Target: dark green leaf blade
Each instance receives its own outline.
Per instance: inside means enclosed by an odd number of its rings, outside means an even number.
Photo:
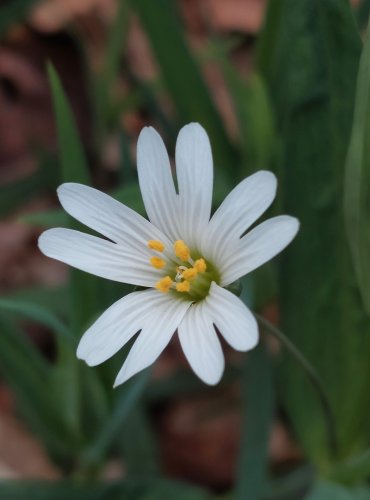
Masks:
[[[237,158],[234,149],[231,145],[224,128],[219,114],[216,109],[196,63],[185,41],[175,8],[175,3],[170,0],[157,0],[154,5],[151,0],[138,0],[132,3],[142,22],[160,67],[165,85],[174,102],[182,123],[197,121],[206,129],[210,136],[212,146],[214,150],[216,168],[221,167],[231,170],[237,167]]]
[[[370,210],[369,202],[370,192],[370,150],[369,145],[370,123],[370,36],[368,33],[360,62],[357,86],[354,116],[350,143],[347,156],[344,198],[344,209],[347,233],[355,269],[366,311],[370,314],[370,230],[369,226]]]
[[[272,364],[265,347],[262,342],[255,350],[249,353],[242,373],[242,389],[244,414],[241,447],[234,498],[238,500],[259,500],[266,484],[267,474],[268,446],[273,413],[274,405],[274,394],[272,376]]]
[[[339,450],[340,456],[348,456],[356,446],[362,447],[368,433],[367,424],[370,405],[370,394],[363,380],[369,379],[370,323],[364,314],[355,282],[346,239],[342,211],[345,154],[349,139],[353,108],[356,76],[361,48],[361,43],[352,12],[346,0],[284,0],[275,44],[274,57],[264,74],[269,76],[269,86],[277,114],[279,128],[283,143],[281,163],[284,169],[284,211],[298,217],[301,223],[300,233],[282,258],[281,277],[281,291],[282,329],[316,368],[329,397],[336,418],[340,439]],[[319,468],[331,459],[326,446],[325,430],[319,407],[304,375],[285,356],[281,370],[283,395],[296,431],[308,454],[315,458]]]
[[[47,483],[27,481],[14,481],[0,482],[0,498],[8,500],[59,500],[67,498],[71,500],[158,500],[167,499],[186,500],[210,500],[211,497],[203,490],[180,482],[172,481],[160,478],[154,479],[144,479],[105,483],[101,482],[90,482],[85,484],[81,482],[67,480]]]

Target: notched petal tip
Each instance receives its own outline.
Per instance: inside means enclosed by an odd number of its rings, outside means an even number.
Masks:
[[[143,145],[143,141],[144,142],[159,138],[162,143],[162,139],[161,137],[154,127],[150,126],[145,126],[141,131],[138,137],[137,147],[139,147],[139,145]]]

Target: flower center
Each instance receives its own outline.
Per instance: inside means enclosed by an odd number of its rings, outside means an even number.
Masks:
[[[173,293],[184,299],[194,302],[204,299],[208,294],[212,281],[219,282],[219,274],[214,266],[197,252],[190,250],[183,240],[178,240],[173,243],[174,258],[166,258],[163,254],[165,247],[162,242],[155,240],[148,240],[148,248],[158,253],[150,258],[150,264],[157,269],[163,270],[164,276],[155,284],[155,288],[163,293]]]

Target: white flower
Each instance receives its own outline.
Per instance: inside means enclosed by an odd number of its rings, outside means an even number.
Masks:
[[[150,222],[126,206],[97,190],[80,184],[66,183],[59,187],[58,193],[61,204],[70,215],[108,239],[104,239],[68,229],[56,228],[44,232],[39,239],[39,247],[44,254],[87,272],[109,279],[148,288],[127,295],[109,307],[84,334],[78,347],[77,356],[92,366],[100,364],[112,356],[141,330],[115,381],[115,387],[153,363],[164,349],[177,329],[182,348],[194,372],[207,384],[217,384],[224,370],[224,357],[216,329],[234,349],[241,351],[252,349],[258,341],[258,328],[254,317],[242,301],[225,288],[239,278],[252,271],[279,253],[296,235],[299,225],[295,218],[283,215],[269,219],[244,234],[271,204],[276,194],[276,178],[271,172],[260,171],[240,182],[210,219],[213,182],[213,167],[211,150],[207,134],[200,125],[192,123],[180,130],[176,146],[176,168],[178,192],[175,187],[167,152],[161,138],[153,128],[143,128],[138,141],[137,159],[140,188]]]

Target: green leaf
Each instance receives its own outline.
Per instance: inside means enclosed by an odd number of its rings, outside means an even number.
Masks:
[[[350,143],[347,156],[344,199],[344,204],[346,227],[354,265],[366,311],[370,314],[370,230],[369,224],[370,210],[369,200],[370,194],[370,149],[369,145],[370,123],[370,36],[368,33],[360,62],[357,86],[354,117]]]
[[[44,228],[59,227],[67,226],[68,222],[68,216],[65,212],[61,210],[56,209],[54,210],[50,210],[38,212],[33,212],[22,215],[18,220],[21,223],[37,226]]]
[[[276,140],[274,131],[273,114],[269,100],[265,83],[258,74],[255,73],[250,76],[248,82],[243,81],[239,74],[226,57],[222,60],[223,72],[229,88],[235,112],[238,119],[240,134],[240,146],[242,153],[243,170],[242,175],[243,178],[257,170],[264,169],[272,170],[274,157],[276,156],[275,147]]]
[[[134,379],[117,389],[117,402],[108,420],[104,423],[103,427],[97,435],[95,441],[90,444],[83,454],[81,459],[86,466],[90,466],[99,462],[111,448],[117,438],[117,436],[131,410],[143,392],[147,383],[149,373],[145,371],[134,378]]]
[[[66,182],[78,182],[86,184],[90,184],[90,177],[86,159],[80,139],[73,114],[58,75],[52,65],[48,64],[48,72],[57,124],[59,152],[61,163],[62,179]],[[68,342],[58,337],[58,357],[56,366],[53,373],[52,385],[59,389],[49,396],[58,408],[72,435],[74,435],[77,446],[83,444],[82,403],[83,382],[80,376],[80,370],[82,366],[76,357],[75,348]],[[80,271],[72,269],[70,273],[71,277],[69,293],[70,297],[70,309],[71,329],[75,338],[79,339],[84,330],[94,317],[98,308],[98,282],[96,277]],[[90,394],[101,394],[102,387],[97,387],[93,391],[93,385],[100,386],[100,381],[93,375],[94,379],[84,386],[89,389]],[[79,228],[79,224],[69,218],[69,225],[74,228]],[[90,409],[91,413],[95,411],[95,401],[91,398]]]
[[[331,499],[340,500],[368,500],[370,497],[370,490],[364,488],[348,489],[341,486],[337,484],[324,481],[320,481],[315,485],[313,489],[305,498],[305,500],[327,500]]]
[[[261,73],[267,80],[274,77],[276,58],[276,52],[278,48],[276,41],[280,34],[283,8],[285,0],[269,0],[266,11],[263,27],[257,41],[256,58],[256,63],[257,71]]]
[[[50,287],[42,286],[33,287],[17,290],[2,296],[2,298],[13,301],[28,302],[44,307],[54,314],[65,317],[67,313],[67,290],[65,286]]]
[[[30,302],[26,302],[18,300],[4,299],[0,299],[0,310],[16,313],[20,314],[46,326],[56,333],[68,339],[73,342],[73,337],[68,329],[61,320],[47,309],[37,304]]]
[[[59,420],[54,408],[49,405],[47,386],[47,382],[50,378],[51,368],[41,356],[27,337],[3,317],[0,321],[0,363],[2,376],[14,393],[19,408],[27,422],[41,439],[54,458],[59,459],[66,456],[66,444],[63,439],[65,429]]]
[[[154,5],[151,0],[135,0],[132,4],[139,16],[150,42],[161,71],[164,83],[174,103],[182,124],[194,121],[199,122],[208,132],[214,152],[215,164],[219,174],[223,175],[223,169],[231,171],[237,167],[237,159],[235,151],[227,136],[220,117],[210,96],[210,92],[204,82],[199,69],[186,43],[175,8],[175,3],[170,0],[157,0]]]
[[[346,239],[342,211],[345,155],[349,140],[355,90],[355,82],[361,48],[361,43],[352,12],[346,0],[284,0],[278,29],[276,33],[274,55],[265,71],[277,116],[277,121],[282,140],[283,202],[285,212],[297,216],[301,223],[301,229],[296,239],[283,254],[280,274],[282,329],[316,369],[327,392],[337,423],[339,438],[339,458],[349,456],[357,449],[362,449],[368,441],[368,418],[370,406],[370,393],[366,382],[370,376],[370,323],[363,310],[355,280]],[[309,456],[315,460],[319,469],[325,470],[332,459],[326,447],[325,425],[319,406],[304,374],[285,356],[280,370],[282,394],[296,433]]]
[[[337,432],[335,419],[325,390],[317,373],[314,368],[305,357],[287,337],[276,327],[263,317],[255,313],[255,316],[259,324],[268,334],[273,335],[300,366],[301,368],[306,374],[319,399],[323,413],[323,417],[325,421],[329,448],[335,453],[337,452],[338,444]]]
[[[76,126],[76,122],[65,94],[59,77],[52,64],[49,63],[47,68],[51,88],[57,127],[59,152],[64,182],[77,182],[89,184],[90,177],[86,159]]]
[[[359,4],[356,9],[355,12],[356,14],[356,18],[359,28],[362,29],[366,28],[368,21],[370,13],[370,1],[368,0],[360,0]]]
[[[162,478],[150,479],[141,479],[137,480],[129,480],[118,482],[75,482],[66,480],[53,482],[27,481],[14,481],[0,482],[0,498],[8,500],[60,500],[66,498],[70,500],[158,500],[167,499],[186,500],[210,500],[211,497],[202,489],[179,482],[167,480]]]
[[[41,162],[36,172],[23,179],[4,185],[0,187],[0,215],[4,217],[19,207],[20,207],[35,196],[51,188],[57,186],[59,178],[59,173],[49,158]]]
[[[295,500],[301,498],[303,491],[308,491],[313,482],[313,478],[315,477],[315,473],[313,467],[309,465],[303,465],[274,479],[269,481],[266,485],[265,491],[263,496],[263,500]]]
[[[138,477],[143,476],[147,477],[154,474],[158,473],[160,469],[160,458],[155,437],[149,419],[147,408],[139,402],[132,408],[130,413],[125,420],[125,424],[122,428],[121,435],[121,441],[122,455],[129,477]]]
[[[337,464],[333,469],[330,475],[331,478],[345,484],[358,483],[360,480],[364,481],[370,477],[370,449],[368,449],[359,455],[355,455],[351,457],[346,461],[342,463]]]
[[[262,342],[255,350],[248,354],[242,376],[242,387],[243,407],[244,411],[240,458],[238,467],[234,498],[238,500],[259,500],[265,487],[267,475],[268,448],[274,405],[274,396],[271,361]]]
[[[0,36],[3,36],[10,27],[15,24],[23,21],[26,17],[31,8],[39,1],[37,0],[13,0],[10,2],[8,2],[0,7]]]
[[[102,130],[110,114],[109,108],[111,104],[110,101],[112,86],[116,78],[119,68],[120,59],[123,52],[128,31],[129,13],[129,4],[128,0],[120,0],[117,7],[117,12],[114,20],[108,31],[108,37],[104,60],[104,66],[97,85],[97,102],[98,110],[101,122]]]

